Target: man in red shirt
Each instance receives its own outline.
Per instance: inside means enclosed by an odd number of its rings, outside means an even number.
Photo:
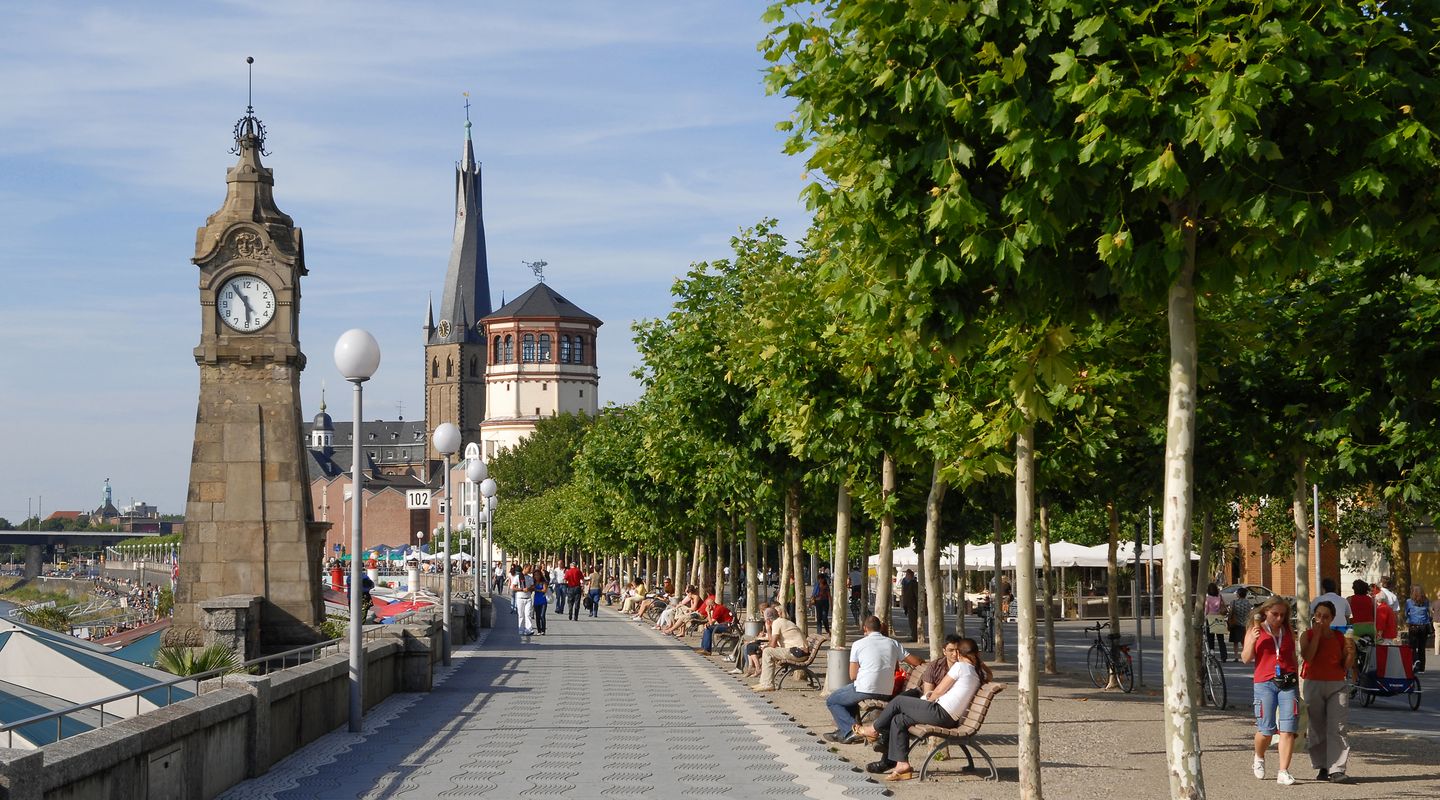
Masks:
[[[702,631],[701,646],[695,650],[705,655],[711,655],[711,650],[714,634],[728,631],[734,619],[731,610],[712,595],[707,600],[708,609],[706,617],[707,623]]]
[[[581,604],[582,584],[584,575],[575,562],[571,562],[568,569],[563,572],[564,587],[567,597],[568,619],[578,621],[578,616]]]

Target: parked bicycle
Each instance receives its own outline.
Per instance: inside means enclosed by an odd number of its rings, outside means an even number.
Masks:
[[[1200,685],[1202,701],[1217,709],[1224,709],[1228,707],[1228,695],[1222,663],[1216,650],[1212,647],[1208,636],[1202,636],[1204,643],[1204,649],[1201,661],[1200,678]]]
[[[995,616],[993,606],[988,600],[982,600],[975,605],[975,614],[980,617],[980,628],[977,638],[977,642],[983,651],[993,653],[995,649]]]
[[[1133,637],[1112,633],[1102,638],[1101,631],[1109,627],[1109,623],[1105,622],[1083,629],[1095,633],[1095,642],[1091,646],[1087,655],[1087,662],[1092,683],[1098,688],[1105,688],[1110,685],[1112,676],[1124,692],[1129,693],[1134,689],[1134,675],[1130,648],[1134,643]]]

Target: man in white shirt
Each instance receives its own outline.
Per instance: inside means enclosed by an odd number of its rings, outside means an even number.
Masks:
[[[557,615],[564,615],[567,598],[567,592],[560,588],[565,586],[564,573],[564,566],[557,560],[548,571],[550,579],[549,585],[555,590],[551,594],[555,599],[556,606],[555,611]]]
[[[857,741],[858,737],[853,732],[860,701],[867,699],[888,700],[894,693],[895,669],[901,660],[915,667],[923,665],[923,660],[906,652],[898,642],[880,633],[881,625],[879,618],[873,615],[866,618],[862,624],[863,637],[851,645],[849,671],[852,683],[838,689],[826,698],[826,705],[836,724],[835,731],[821,735],[828,741],[839,743]]]
[[[1399,599],[1392,589],[1393,585],[1392,577],[1387,575],[1380,578],[1380,588],[1378,593],[1378,597],[1389,606],[1396,613],[1397,619],[1401,619],[1400,612],[1400,604]]]
[[[1314,598],[1310,604],[1310,610],[1312,615],[1320,602],[1327,601],[1333,605],[1335,612],[1332,627],[1341,628],[1347,626],[1351,615],[1349,604],[1342,596],[1337,593],[1337,586],[1334,580],[1328,577],[1321,580],[1321,587],[1324,593]]]
[[[510,585],[517,612],[518,629],[521,636],[533,635],[535,631],[535,623],[533,599],[534,577],[522,569],[512,575]]]

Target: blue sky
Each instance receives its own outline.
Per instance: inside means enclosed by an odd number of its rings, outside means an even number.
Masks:
[[[335,338],[348,327],[368,327],[381,342],[383,364],[366,391],[367,418],[422,417],[421,326],[428,295],[439,300],[451,236],[453,172],[463,138],[462,91],[470,91],[477,156],[484,164],[484,208],[493,296],[514,297],[534,283],[522,260],[546,259],[548,283],[604,322],[598,347],[602,402],[629,402],[638,396],[630,322],[667,312],[671,283],[694,262],[725,257],[731,235],[766,216],[778,217],[789,236],[802,233],[808,218],[799,200],[804,164],[783,154],[775,123],[789,116],[789,103],[763,94],[761,2],[327,3],[291,0],[285,3],[7,3],[0,38],[0,396],[9,450],[0,465],[0,515],[18,522],[43,495],[45,512],[98,506],[103,479],[112,478],[118,505],[144,499],[168,513],[183,513],[198,377],[191,351],[200,335],[194,232],[222,201],[233,122],[245,110],[245,56],[255,56],[255,109],[269,130],[277,203],[303,227],[310,275],[303,281],[302,346],[310,360],[301,385],[307,413],[317,411],[324,381],[338,418],[349,419],[347,389],[330,360]]]

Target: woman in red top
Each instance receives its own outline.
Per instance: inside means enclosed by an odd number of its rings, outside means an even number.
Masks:
[[[1375,604],[1373,599],[1370,595],[1370,586],[1363,580],[1356,579],[1352,585],[1353,594],[1346,599],[1351,611],[1351,623],[1352,629],[1357,637],[1366,636],[1374,638],[1376,634],[1375,625]]]
[[[1253,691],[1257,731],[1254,737],[1253,773],[1259,780],[1265,777],[1265,754],[1272,740],[1278,732],[1279,768],[1276,780],[1279,785],[1293,785],[1294,779],[1289,771],[1298,725],[1299,710],[1297,657],[1294,634],[1290,627],[1290,608],[1288,602],[1278,596],[1272,596],[1252,613],[1243,646],[1241,661],[1255,664]]]
[[[1334,605],[1327,600],[1316,604],[1311,628],[1301,637],[1302,676],[1305,680],[1303,695],[1308,711],[1308,752],[1313,767],[1318,770],[1317,779],[1344,782],[1350,749],[1343,730],[1348,714],[1348,695],[1346,677],[1354,670],[1355,652],[1353,643],[1341,633],[1329,628],[1335,617]]]

